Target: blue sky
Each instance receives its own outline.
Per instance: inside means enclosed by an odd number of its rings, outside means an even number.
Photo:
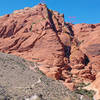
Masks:
[[[71,19],[75,24],[78,23],[100,23],[100,0],[44,0],[48,7],[49,8],[53,10],[57,11],[61,13],[64,13],[66,23],[67,21],[68,23]],[[5,14],[11,13],[15,10],[22,9],[25,7],[31,7],[38,4],[38,3],[43,0],[0,0],[0,16],[4,15]],[[69,16],[73,16],[77,18],[71,18],[70,20]]]

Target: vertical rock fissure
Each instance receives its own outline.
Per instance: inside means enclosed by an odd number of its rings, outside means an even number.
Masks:
[[[57,31],[54,23],[52,17],[52,12],[49,11],[49,10],[48,8],[48,13],[49,19],[50,20],[52,29],[57,33]]]

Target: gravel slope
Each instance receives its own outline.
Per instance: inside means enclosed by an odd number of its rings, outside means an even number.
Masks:
[[[64,86],[62,84],[60,81],[56,81],[46,77],[42,72],[37,69],[39,68],[35,68],[35,65],[39,66],[38,64],[31,62],[25,60],[19,57],[13,55],[3,54],[5,53],[0,53],[0,100],[27,100],[24,98],[30,98],[28,97],[34,96],[34,94],[38,95],[42,95],[43,100],[64,100],[65,97],[68,98],[69,96],[75,99],[65,99],[66,100],[80,100],[79,98],[80,96],[75,94],[71,92]],[[34,70],[31,70],[29,67],[29,66],[34,67]],[[80,99],[83,100],[89,100],[87,99]],[[36,99],[31,99],[34,100]]]

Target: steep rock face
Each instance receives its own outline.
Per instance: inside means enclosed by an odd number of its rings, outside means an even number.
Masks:
[[[74,28],[73,27],[75,36],[75,38],[76,36],[79,41],[79,48],[88,56],[90,61],[89,62],[88,67],[96,71],[97,72],[99,72],[100,70],[100,24],[77,24],[73,26]]]
[[[90,70],[92,75],[96,76],[96,80],[87,88],[92,89],[93,89],[98,92],[96,93],[95,98],[96,100],[100,99],[100,89],[99,82],[100,78],[99,80],[100,72],[100,24],[75,24],[77,25],[73,25],[73,27],[75,38],[77,38],[79,46],[80,49],[88,56],[89,60],[89,62],[85,68],[85,69]]]
[[[41,65],[40,69],[49,76],[58,79],[60,78],[61,69],[58,68],[65,66],[68,63],[64,62],[64,59],[66,59],[64,49],[63,41],[60,40],[63,40],[59,38],[63,36],[61,35],[62,33],[64,37],[65,35],[66,40],[65,40],[66,42],[69,41],[68,45],[70,45],[70,36],[66,34],[67,30],[69,30],[69,29],[65,27],[63,15],[48,9],[45,4],[40,4],[32,8],[26,8],[22,10],[18,10],[13,12],[12,14],[6,15],[0,18],[0,51],[7,53],[11,53],[22,57],[28,60],[35,61],[36,61]],[[67,39],[68,37],[68,41]]]

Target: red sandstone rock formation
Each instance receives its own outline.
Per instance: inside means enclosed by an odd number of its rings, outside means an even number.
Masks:
[[[100,72],[100,24],[77,24],[73,26],[75,37],[78,39],[79,43],[79,47],[81,51],[87,55],[89,59],[89,63],[86,68],[90,69],[93,71],[91,72],[95,74],[99,72]]]
[[[87,69],[92,72],[90,73],[95,76],[96,76],[96,80],[89,86],[88,85],[88,89],[93,89],[97,92],[95,96],[95,98],[96,100],[100,99],[100,85],[99,87],[100,80],[99,75],[100,77],[100,24],[77,24],[73,26],[73,28],[75,36],[79,42],[79,46],[80,50],[88,56],[89,60],[89,62],[85,68],[86,69]],[[95,77],[93,78],[90,74],[91,79],[95,79]]]
[[[100,24],[79,24],[73,25],[69,23],[65,23],[64,20],[64,15],[59,13],[55,11],[49,10],[44,4],[40,4],[32,8],[28,8],[28,7],[22,10],[17,10],[10,14],[0,17],[0,50],[1,52],[13,54],[24,58],[28,60],[34,61],[39,63],[40,64],[39,69],[43,71],[48,77],[53,77],[51,78],[63,80],[65,85],[66,85],[72,90],[74,89],[75,85],[77,82],[81,82],[85,80],[91,81],[95,80],[96,73],[97,74],[100,70]]]
[[[66,38],[70,39],[69,35],[66,34],[65,31],[70,30],[66,28],[64,24],[64,17],[63,15],[48,9],[45,4],[40,4],[32,8],[26,8],[22,10],[18,10],[13,12],[12,14],[6,15],[0,18],[0,51],[7,53],[16,54],[14,55],[20,56],[28,60],[35,61],[36,61],[41,64],[41,66],[40,68],[47,76],[52,77],[58,79],[60,78],[61,69],[58,68],[64,67],[67,63],[65,63],[64,59],[68,59],[65,56],[63,41],[59,38],[61,36],[62,38],[62,34],[65,35],[65,38],[68,39]],[[70,40],[64,40],[67,41],[65,42],[69,41],[70,44]]]

